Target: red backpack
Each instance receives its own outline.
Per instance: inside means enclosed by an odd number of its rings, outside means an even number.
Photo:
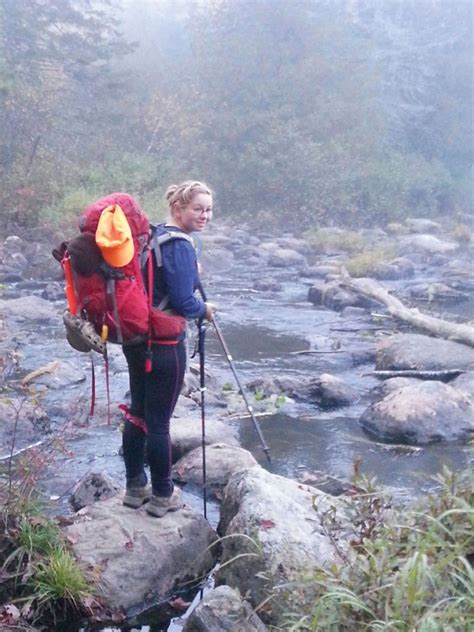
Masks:
[[[84,329],[91,348],[102,353],[106,342],[125,344],[147,341],[149,347],[154,342],[175,345],[185,329],[185,319],[179,316],[167,314],[151,305],[153,281],[152,270],[152,259],[149,255],[149,220],[131,195],[124,193],[114,193],[98,200],[86,208],[79,221],[80,236],[68,242],[64,242],[53,254],[63,265],[67,284],[68,309],[65,315],[66,325]],[[129,233],[128,255],[124,266],[110,265],[111,258],[97,244],[100,227],[105,215],[117,212]],[[145,285],[141,266],[145,259],[149,293]],[[93,331],[88,333],[87,323],[91,323]],[[114,234],[109,240],[114,247]],[[94,332],[99,339],[93,340]]]

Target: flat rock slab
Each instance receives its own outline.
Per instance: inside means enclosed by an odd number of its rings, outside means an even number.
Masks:
[[[219,499],[223,489],[228,482],[231,475],[238,470],[258,466],[257,462],[250,452],[240,447],[227,445],[223,443],[219,443],[206,446],[206,481],[208,491]],[[198,447],[185,455],[173,466],[172,473],[173,479],[181,483],[188,483],[202,487],[203,479],[202,473],[203,469],[202,447]]]
[[[242,594],[249,594],[253,607],[257,606],[274,593],[279,584],[309,575],[317,568],[343,564],[342,560],[321,522],[321,514],[333,507],[335,519],[342,521],[338,546],[340,551],[348,551],[345,528],[348,523],[340,501],[314,488],[271,473],[260,467],[234,473],[225,489],[221,510],[221,519],[218,531],[223,537],[221,567],[217,575],[217,581],[239,589]],[[275,624],[280,620],[284,609],[279,598],[269,601],[264,620]],[[317,511],[314,507],[313,500],[317,505]]]
[[[57,318],[60,323],[60,318],[55,307],[48,301],[37,296],[33,295],[14,299],[6,300],[0,300],[0,317],[6,319],[11,326],[12,323],[23,324],[30,321],[35,321],[49,322]]]
[[[381,439],[395,443],[424,444],[440,441],[462,440],[471,437],[474,430],[474,399],[459,389],[438,381],[421,381],[417,383],[411,382],[392,390],[381,400],[371,405],[360,418],[360,422],[364,429]]]
[[[465,369],[474,371],[474,349],[463,344],[419,334],[397,334],[379,342],[377,346],[376,365],[377,370],[403,370],[407,369],[424,370]]]
[[[185,506],[178,511],[166,514],[163,518],[155,518],[148,515],[143,507],[137,510],[124,507],[119,496],[82,509],[77,516],[76,522],[64,530],[79,561],[97,577],[101,592],[107,603],[113,608],[121,608],[126,611],[145,602],[156,602],[168,599],[177,587],[208,572],[214,564],[214,547],[208,548],[216,539],[216,535],[204,517]]]
[[[183,628],[183,632],[265,632],[267,628],[245,600],[243,601],[238,591],[226,586],[221,586],[207,593],[186,622]]]

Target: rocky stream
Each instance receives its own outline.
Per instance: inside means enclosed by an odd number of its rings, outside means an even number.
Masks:
[[[338,554],[316,520],[312,499],[318,497],[318,508],[337,503],[339,496],[348,489],[355,468],[376,479],[403,503],[433,488],[443,465],[456,472],[472,467],[474,419],[474,347],[434,337],[393,319],[383,305],[342,287],[340,280],[348,255],[337,239],[344,231],[329,229],[330,245],[313,245],[310,240],[288,236],[278,238],[217,222],[202,239],[202,277],[209,297],[219,306],[218,320],[270,450],[273,462],[269,465],[212,327],[207,334],[206,417],[208,520],[203,518],[200,392],[197,360],[194,356],[172,424],[174,479],[184,490],[185,508],[158,520],[120,505],[124,477],[118,404],[127,400],[127,371],[121,349],[110,346],[110,420],[107,413],[106,378],[102,358],[76,352],[65,341],[61,315],[65,305],[61,270],[49,254],[52,245],[29,243],[19,236],[6,236],[0,251],[3,393],[0,403],[0,469],[5,479],[10,461],[41,462],[38,487],[50,516],[62,515],[67,539],[114,611],[125,612],[128,625],[143,631],[231,630],[224,621],[246,621],[239,630],[263,630],[282,616],[277,606],[261,609],[261,619],[251,612],[283,581],[315,566],[338,563]],[[368,247],[387,245],[395,255],[375,265],[370,274],[406,305],[455,323],[474,320],[473,243],[454,241],[447,226],[416,218],[397,226],[359,232]],[[94,415],[90,416],[92,360],[95,366],[96,400]],[[68,630],[102,629],[86,622],[70,623]],[[195,587],[205,586],[203,602]],[[390,371],[394,377],[377,375],[377,371]],[[190,350],[196,337],[191,324]]]

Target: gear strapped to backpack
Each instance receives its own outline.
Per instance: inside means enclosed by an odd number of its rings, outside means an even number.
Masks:
[[[75,349],[82,351],[94,350],[105,355],[106,341],[121,344],[132,344],[146,341],[150,349],[152,343],[175,344],[184,332],[186,324],[184,317],[164,313],[164,304],[157,307],[152,306],[153,286],[153,261],[149,254],[153,248],[158,267],[162,264],[159,249],[163,242],[174,238],[173,234],[149,241],[150,223],[133,197],[125,193],[114,193],[98,200],[86,208],[79,222],[81,234],[69,242],[64,242],[52,254],[62,264],[66,279],[66,292],[68,307],[64,315],[68,340]],[[144,275],[147,279],[148,288],[145,287]],[[152,370],[148,363],[147,370]]]

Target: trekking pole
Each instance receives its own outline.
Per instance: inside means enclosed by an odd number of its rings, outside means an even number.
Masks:
[[[266,443],[262,432],[254,413],[253,408],[249,402],[234,365],[232,356],[229,351],[219,326],[214,315],[211,321],[230,367],[239,390],[255,428],[266,456],[269,463],[271,463],[270,449]],[[207,298],[201,284],[199,284],[199,290],[204,301],[207,302]]]
[[[205,429],[205,356],[205,341],[206,327],[202,319],[198,323],[198,349],[199,355],[200,377],[201,409],[202,448],[202,461],[203,483],[203,500],[204,518],[207,519],[207,488],[206,465],[206,452]]]

